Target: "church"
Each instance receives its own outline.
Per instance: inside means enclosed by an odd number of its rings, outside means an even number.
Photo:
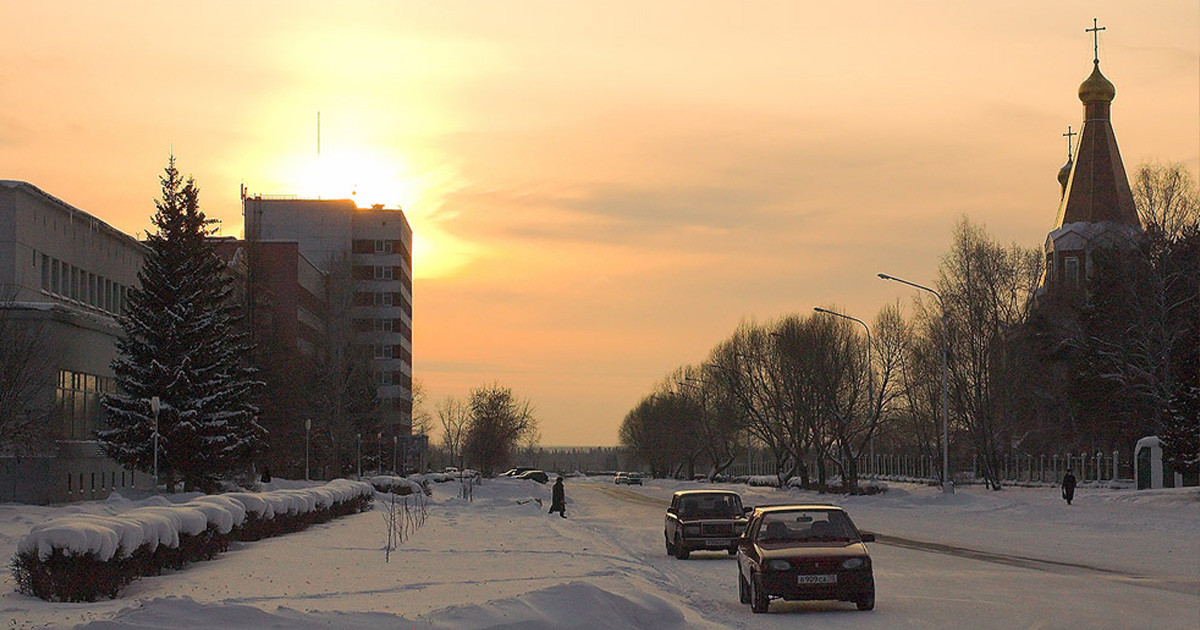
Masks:
[[[1119,248],[1132,246],[1141,238],[1143,231],[1117,143],[1111,119],[1111,106],[1116,94],[1116,88],[1101,72],[1098,54],[1098,34],[1103,28],[1094,25],[1090,30],[1096,38],[1092,72],[1079,87],[1078,95],[1085,111],[1077,148],[1072,154],[1070,142],[1074,134],[1068,129],[1068,160],[1058,174],[1062,195],[1055,226],[1045,241],[1045,276],[1039,293],[1052,292],[1063,287],[1081,287],[1093,274],[1093,255],[1097,248]]]

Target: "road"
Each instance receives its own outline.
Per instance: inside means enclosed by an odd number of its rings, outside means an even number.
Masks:
[[[1047,628],[1070,627],[1105,628],[1151,627],[1158,628],[1195,628],[1200,620],[1200,603],[1194,580],[1152,576],[1095,566],[1103,563],[1070,562],[1031,556],[1019,549],[985,551],[889,534],[886,527],[875,527],[880,541],[870,545],[877,584],[877,609],[859,613],[851,603],[773,602],[769,615],[754,615],[738,601],[735,560],[724,553],[697,552],[684,562],[666,555],[662,535],[662,518],[668,500],[652,487],[639,489],[592,483],[572,483],[573,515],[598,537],[607,540],[644,567],[644,576],[664,591],[684,601],[708,621],[732,628],[793,628],[799,623],[814,627],[917,628]]]

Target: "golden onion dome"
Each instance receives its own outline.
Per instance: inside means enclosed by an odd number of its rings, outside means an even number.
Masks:
[[[1079,98],[1083,103],[1096,102],[1111,102],[1115,97],[1116,90],[1114,85],[1101,73],[1098,63],[1095,63],[1093,72],[1080,86],[1078,92]]]
[[[1068,182],[1073,164],[1071,159],[1068,160],[1060,169],[1057,176],[1057,179],[1061,186],[1065,189]]]

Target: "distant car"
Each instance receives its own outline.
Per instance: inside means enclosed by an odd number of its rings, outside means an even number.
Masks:
[[[618,485],[628,483],[628,473],[624,472],[616,472],[613,479],[614,484]]]
[[[626,483],[630,485],[643,485],[644,475],[639,472],[632,472],[628,474]]]
[[[541,470],[531,469],[516,475],[516,478],[533,480],[543,484],[548,483],[549,479],[548,474]]]
[[[503,473],[501,473],[501,476],[510,477],[516,477],[523,473],[532,470],[536,469],[532,467],[514,467]]]
[[[454,474],[459,472],[459,468],[452,466],[447,466],[449,467],[445,467],[443,472],[449,474]]]
[[[667,553],[681,560],[687,559],[692,551],[706,550],[725,551],[730,555],[737,553],[737,544],[747,522],[746,511],[737,492],[721,490],[691,490],[674,492],[671,505],[667,508],[664,524],[664,536]]]
[[[872,564],[865,542],[875,542],[874,534],[860,532],[842,508],[830,505],[784,505],[759,507],[752,511],[743,536],[738,540],[737,549],[739,593],[741,603],[750,605],[754,613],[768,613],[770,599],[801,600],[834,600],[854,602],[859,610],[872,610],[875,605],[875,589]]]

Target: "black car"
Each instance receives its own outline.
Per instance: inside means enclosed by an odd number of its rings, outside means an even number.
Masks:
[[[515,476],[516,478],[533,480],[543,484],[548,483],[549,479],[548,474],[541,470],[532,469],[534,470],[528,470]]]
[[[681,560],[687,559],[692,551],[726,551],[731,556],[737,552],[737,543],[747,522],[745,514],[748,508],[743,508],[740,496],[736,492],[723,490],[691,490],[675,492],[664,517],[664,538],[667,553]]]
[[[874,534],[860,533],[842,507],[829,505],[787,505],[755,508],[737,548],[739,593],[741,603],[750,604],[754,613],[767,613],[771,599],[800,600],[834,600],[854,602],[859,610],[872,610],[875,604],[875,589],[871,559],[864,543],[875,541]]]

